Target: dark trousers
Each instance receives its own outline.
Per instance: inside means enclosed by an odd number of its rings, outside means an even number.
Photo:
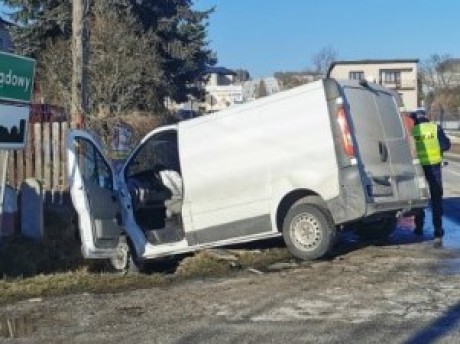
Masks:
[[[444,231],[442,225],[443,206],[442,205],[443,190],[442,181],[441,164],[435,164],[437,165],[426,166],[422,166],[424,171],[425,176],[430,189],[431,199],[432,215],[434,230],[434,237],[441,237],[444,235]],[[415,216],[415,221],[416,229],[421,231],[423,227],[425,215],[423,209]]]

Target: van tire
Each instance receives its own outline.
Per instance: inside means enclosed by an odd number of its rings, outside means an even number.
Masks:
[[[283,237],[289,251],[296,257],[303,260],[314,260],[325,256],[331,249],[334,243],[335,233],[335,226],[331,226],[331,221],[328,221],[328,216],[325,209],[315,204],[297,202],[291,207],[286,216],[283,223]]]
[[[359,236],[360,239],[365,241],[380,240],[386,240],[393,233],[396,228],[397,224],[397,220],[396,216],[390,216],[371,222],[365,223],[361,222],[354,225],[355,229],[355,233]]]
[[[114,257],[109,259],[112,268],[118,273],[123,275],[130,274],[137,274],[143,272],[144,268],[144,262],[137,257],[131,243],[127,240],[126,236],[122,235],[120,239],[119,243],[117,247],[117,255]]]

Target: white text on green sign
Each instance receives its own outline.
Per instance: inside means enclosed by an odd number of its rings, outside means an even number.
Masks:
[[[20,56],[2,52],[0,52],[0,99],[24,102],[30,102],[32,97],[34,77],[35,67],[35,60]]]

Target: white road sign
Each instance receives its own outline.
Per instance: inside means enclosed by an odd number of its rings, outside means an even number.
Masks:
[[[22,106],[16,106],[0,104],[0,149],[23,149],[25,146],[27,138],[27,132],[30,108],[28,105]]]

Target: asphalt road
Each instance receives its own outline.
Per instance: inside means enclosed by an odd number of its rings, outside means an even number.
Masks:
[[[294,264],[291,269],[260,274],[242,271],[231,278],[210,279],[190,281],[167,288],[157,288],[110,295],[74,295],[31,302],[27,301],[0,307],[0,318],[12,317],[23,320],[24,334],[21,343],[214,343],[450,343],[460,343],[460,189],[458,181],[460,177],[460,161],[450,159],[450,164],[444,168],[445,197],[445,246],[441,250],[432,247],[432,229],[428,223],[424,238],[416,237],[408,226],[401,226],[388,243],[373,244],[361,242],[351,233],[343,233],[332,259]]]

